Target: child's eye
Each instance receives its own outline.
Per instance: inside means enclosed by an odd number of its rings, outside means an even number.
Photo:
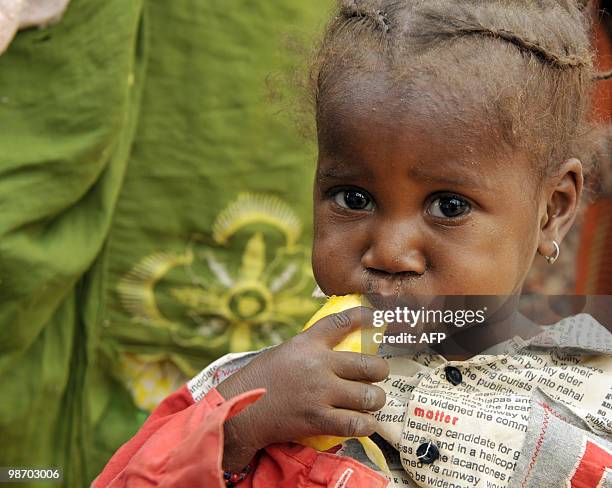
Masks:
[[[347,208],[353,210],[372,210],[373,206],[372,199],[363,191],[358,190],[339,190],[334,196],[334,202],[344,208]]]
[[[465,199],[456,195],[448,196],[439,197],[433,200],[427,212],[434,217],[447,219],[460,217],[468,213],[471,209],[470,203]]]

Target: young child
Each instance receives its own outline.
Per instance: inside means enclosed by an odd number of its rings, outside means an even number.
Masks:
[[[423,295],[518,295],[534,259],[555,260],[575,216],[583,185],[583,168],[577,148],[585,129],[593,73],[587,21],[580,4],[572,0],[447,0],[375,1],[344,0],[327,29],[312,70],[319,152],[314,194],[315,226],[313,265],[316,280],[326,296],[359,293],[389,297]],[[521,341],[501,327],[475,327],[465,332],[487,344],[507,343],[504,352],[453,362],[434,352],[405,357],[380,357],[331,350],[347,333],[371,322],[369,309],[357,308],[326,318],[284,344],[263,351],[222,357],[158,407],[135,437],[117,452],[92,486],[279,487],[380,487],[384,486],[483,487],[522,486],[611,486],[610,399],[612,344],[602,328],[586,313],[563,321],[552,331],[570,341],[560,348],[553,334]],[[371,465],[353,441],[323,453],[293,442],[313,435],[368,436],[374,434],[386,451],[391,474],[386,476]],[[587,340],[573,340],[584,331]]]

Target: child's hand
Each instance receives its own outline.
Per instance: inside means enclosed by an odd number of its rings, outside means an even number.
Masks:
[[[241,470],[259,449],[273,443],[297,440],[315,435],[331,435],[345,437],[367,436],[375,432],[376,420],[370,413],[383,407],[386,399],[384,389],[368,383],[381,381],[389,375],[388,363],[379,357],[350,352],[338,352],[332,350],[349,332],[362,327],[372,327],[372,313],[370,309],[359,307],[323,318],[309,329],[286,342],[263,353],[218,385],[217,389],[226,399],[255,388],[266,388],[267,394],[225,424],[225,442],[224,469]]]

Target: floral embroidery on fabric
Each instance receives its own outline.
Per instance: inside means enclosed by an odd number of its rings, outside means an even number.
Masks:
[[[181,313],[198,335],[205,337],[211,347],[236,352],[258,349],[284,340],[297,332],[303,319],[311,315],[320,305],[309,295],[314,286],[310,264],[309,250],[298,244],[302,229],[300,220],[287,204],[275,196],[249,193],[242,193],[220,213],[212,226],[212,243],[206,243],[196,235],[187,245],[183,252],[159,251],[145,257],[120,279],[117,289],[122,305],[137,323],[177,329],[185,322],[167,315],[165,311],[170,306]],[[144,386],[130,372],[138,371],[138,376],[143,378],[142,363],[135,369],[133,356],[126,371],[132,391],[138,393],[139,405],[144,406],[146,394],[138,389]],[[231,256],[224,252],[230,245],[242,247]],[[161,367],[161,361],[149,363],[155,368]],[[159,292],[160,287],[164,290],[163,305]],[[149,387],[154,389],[155,382],[148,378]],[[270,238],[271,232],[281,239]],[[179,278],[177,272],[183,273]],[[148,376],[156,377],[157,373]]]

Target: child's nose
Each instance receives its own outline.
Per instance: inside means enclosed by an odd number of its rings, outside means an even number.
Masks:
[[[361,262],[364,268],[392,274],[408,273],[421,275],[425,273],[427,266],[427,261],[423,251],[423,238],[417,226],[408,222],[389,222],[376,227],[371,236],[370,245],[362,257]]]

